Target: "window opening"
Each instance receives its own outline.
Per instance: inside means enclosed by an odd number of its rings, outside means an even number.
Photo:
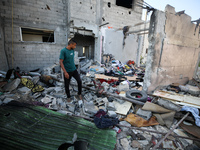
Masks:
[[[25,28],[21,28],[22,41],[30,41],[45,42],[54,42],[54,31],[50,30],[41,29]]]
[[[116,0],[116,5],[119,6],[125,7],[128,8],[132,8],[133,2],[133,0]]]

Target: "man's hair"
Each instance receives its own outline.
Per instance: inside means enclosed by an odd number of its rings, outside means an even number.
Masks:
[[[74,39],[70,39],[68,42],[68,45],[75,43],[77,44],[77,43]]]

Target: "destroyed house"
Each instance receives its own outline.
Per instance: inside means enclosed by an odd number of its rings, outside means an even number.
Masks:
[[[95,60],[100,61],[104,53],[109,53],[114,48],[108,47],[105,43],[105,37],[112,38],[114,35],[109,36],[116,29],[121,28],[120,33],[116,32],[117,35],[123,44],[122,38],[123,40],[122,28],[128,25],[132,25],[141,21],[142,12],[142,8],[135,5],[137,0],[117,1],[119,0],[96,0],[92,1],[88,0],[84,1],[80,0],[59,0],[48,2],[44,0],[38,1],[32,1],[28,0],[24,1],[6,1],[2,0],[0,7],[0,52],[1,61],[0,66],[2,70],[6,70],[9,68],[14,68],[18,67],[23,70],[29,70],[46,67],[59,60],[59,54],[61,49],[66,46],[68,39],[74,37],[78,44],[76,49],[79,57],[84,57]],[[135,36],[128,39],[127,44],[131,44],[133,38],[134,44],[138,44],[138,37]],[[121,43],[119,48],[114,47],[117,55],[121,51],[122,45]],[[130,56],[131,50],[123,56],[130,58],[132,54]],[[114,40],[111,45],[116,45],[118,39]],[[102,32],[102,28],[111,29],[112,31],[104,30]],[[133,50],[137,51],[137,47]],[[106,47],[107,51],[104,50]]]
[[[192,21],[190,16],[183,12],[176,12],[174,7],[167,5],[164,11],[160,11],[141,0],[75,0],[35,1],[25,0],[21,1],[15,0],[2,0],[0,7],[0,116],[0,144],[3,149],[53,149],[63,150],[68,148],[73,149],[112,149],[118,150],[145,149],[198,149],[200,140],[200,118],[199,114],[200,102],[200,37],[199,24],[200,20]],[[75,51],[75,63],[80,74],[82,86],[82,95],[78,95],[79,90],[77,82],[73,77],[70,81],[70,89],[71,97],[67,98],[63,74],[58,62],[60,50],[67,45],[67,41],[73,37],[77,43]],[[150,20],[142,21],[142,7],[151,16]]]

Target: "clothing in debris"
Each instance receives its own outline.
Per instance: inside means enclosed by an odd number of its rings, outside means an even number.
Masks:
[[[104,110],[100,109],[94,116],[95,116],[94,118],[94,122],[97,127],[102,129],[107,128],[108,128],[117,124],[118,124],[119,120],[116,118],[115,118],[108,116]]]
[[[195,123],[199,128],[200,126],[200,121],[199,110],[196,108],[187,106],[183,106],[181,110],[182,111],[184,111],[191,112],[195,119]]]

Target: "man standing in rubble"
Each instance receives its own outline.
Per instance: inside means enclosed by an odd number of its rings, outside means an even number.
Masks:
[[[77,43],[74,39],[70,39],[72,40],[69,40],[67,47],[66,47],[61,50],[59,60],[60,58],[60,65],[64,73],[65,93],[66,91],[67,98],[67,102],[71,102],[70,95],[69,86],[71,78],[72,77],[74,77],[76,80],[78,84],[78,91],[79,99],[82,100],[81,91],[82,93],[82,82],[80,78],[80,76],[76,68],[74,61],[74,50],[76,47]]]

